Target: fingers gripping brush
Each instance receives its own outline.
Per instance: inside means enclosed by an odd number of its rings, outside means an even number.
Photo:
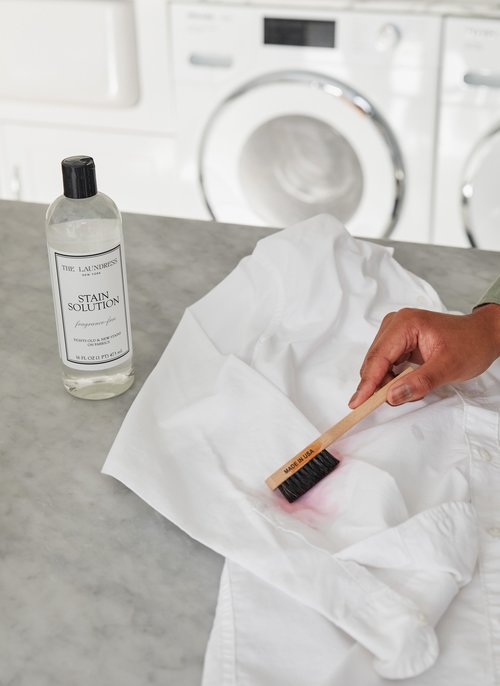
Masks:
[[[266,479],[266,484],[273,490],[279,489],[289,502],[293,502],[305,493],[336,468],[340,462],[326,448],[386,401],[389,388],[404,375],[412,371],[412,368],[408,368],[377,391],[368,399],[321,435]]]

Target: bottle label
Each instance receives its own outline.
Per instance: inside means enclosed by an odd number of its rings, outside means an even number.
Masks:
[[[72,368],[96,370],[117,365],[129,359],[132,353],[131,337],[125,266],[121,244],[111,249],[97,254],[76,255],[64,254],[49,247],[49,255],[60,355],[64,364]]]

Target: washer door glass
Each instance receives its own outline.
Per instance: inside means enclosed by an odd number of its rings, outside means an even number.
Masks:
[[[330,78],[302,72],[290,72],[257,79],[229,97],[223,102],[207,125],[200,153],[200,180],[209,212],[219,221],[283,227],[324,212],[335,215],[356,235],[377,237],[389,235],[396,222],[404,191],[404,171],[399,149],[389,129],[378,114],[362,96]]]
[[[465,230],[472,245],[483,249],[500,250],[500,197],[499,193],[500,163],[500,131],[496,130],[482,140],[469,159],[466,165],[465,178],[462,188],[462,205]]]
[[[270,225],[288,224],[309,217],[313,213],[332,213],[346,224],[359,208],[363,194],[363,172],[358,156],[349,141],[339,132],[319,119],[303,115],[282,115],[266,122],[257,128],[246,141],[242,149],[239,164],[239,175],[244,195],[252,211]]]

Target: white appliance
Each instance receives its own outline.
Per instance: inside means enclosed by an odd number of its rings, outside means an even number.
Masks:
[[[439,136],[437,155],[434,229],[433,242],[458,246],[475,246],[486,249],[500,250],[500,17],[487,18],[451,17],[444,18],[443,59],[440,101]]]
[[[430,239],[431,199],[441,16],[364,10],[345,11],[239,5],[195,4],[172,1],[170,20],[176,116],[176,177],[168,188],[171,198],[170,215],[280,227],[321,212],[330,212],[343,220],[354,235],[426,242]]]

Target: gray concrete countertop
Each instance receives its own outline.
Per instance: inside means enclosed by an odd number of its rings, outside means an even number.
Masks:
[[[269,230],[149,216],[125,215],[124,222],[136,372],[135,386],[124,395],[112,400],[89,402],[70,397],[61,385],[44,231],[44,205],[0,201],[1,404],[0,461],[0,684],[12,686],[171,686],[198,686],[205,647],[213,617],[222,560],[169,523],[119,483],[99,472],[128,407],[160,356],[186,307],[220,281]],[[450,308],[467,311],[500,271],[500,253],[392,242],[397,261],[432,284]]]

